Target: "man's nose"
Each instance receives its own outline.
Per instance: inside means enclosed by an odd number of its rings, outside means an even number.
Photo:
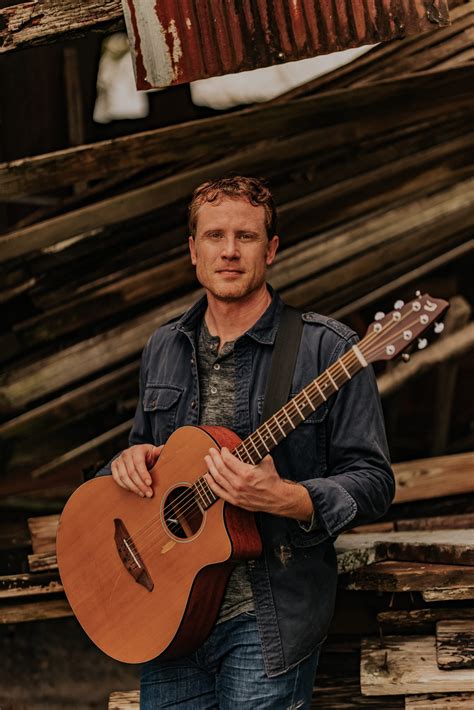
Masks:
[[[233,236],[228,236],[223,240],[222,247],[221,255],[223,258],[232,259],[239,258],[240,254],[239,247],[237,239]]]

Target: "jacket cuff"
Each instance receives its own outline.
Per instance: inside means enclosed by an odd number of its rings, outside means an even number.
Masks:
[[[307,524],[299,522],[294,531],[295,543],[304,546],[318,544],[331,537],[337,537],[338,533],[350,523],[357,513],[357,504],[353,497],[333,478],[323,478],[311,479],[299,482],[307,488],[313,502],[314,510],[311,522]]]

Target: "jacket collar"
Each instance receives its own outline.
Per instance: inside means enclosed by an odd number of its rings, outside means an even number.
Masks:
[[[272,297],[271,303],[259,319],[244,335],[248,336],[260,343],[272,345],[274,343],[280,319],[282,309],[284,304],[278,293],[267,283],[267,287]],[[184,313],[176,323],[176,330],[190,334],[194,334],[204,315],[207,305],[207,297],[204,295]]]

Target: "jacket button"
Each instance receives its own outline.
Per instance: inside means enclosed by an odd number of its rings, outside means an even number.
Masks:
[[[191,404],[191,408],[195,409],[193,408],[195,408],[197,403],[196,404],[196,400],[192,400]]]

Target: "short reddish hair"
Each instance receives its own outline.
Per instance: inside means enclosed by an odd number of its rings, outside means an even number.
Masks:
[[[265,213],[265,222],[268,238],[271,239],[276,233],[277,218],[275,205],[272,194],[261,179],[242,176],[234,176],[206,182],[197,187],[194,192],[188,208],[188,219],[189,233],[194,237],[197,220],[197,214],[200,207],[207,202],[212,203],[224,198],[239,199],[244,199],[254,206],[263,206]]]

